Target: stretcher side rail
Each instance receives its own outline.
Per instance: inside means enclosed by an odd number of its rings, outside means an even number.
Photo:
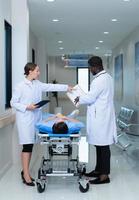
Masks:
[[[58,142],[62,143],[67,144],[65,143],[70,144],[78,144],[79,142],[79,140],[81,135],[80,131],[79,133],[65,134],[67,135],[63,134],[52,134],[44,133],[40,132],[39,134],[38,132],[38,139],[40,144],[45,144],[60,143]]]

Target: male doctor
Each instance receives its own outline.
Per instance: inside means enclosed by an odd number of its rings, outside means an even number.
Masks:
[[[76,103],[82,104],[86,104],[87,106],[87,127],[88,143],[96,146],[96,165],[95,170],[91,171],[90,173],[86,173],[86,176],[91,177],[96,177],[96,179],[88,181],[92,184],[100,184],[109,183],[110,181],[109,175],[110,173],[110,155],[111,155],[109,146],[117,141],[116,125],[115,120],[115,114],[113,102],[113,81],[111,76],[103,69],[103,65],[102,60],[101,58],[97,56],[92,56],[88,61],[88,63],[90,67],[91,72],[94,77],[90,87],[90,91],[85,95],[84,96],[76,97],[75,102]]]

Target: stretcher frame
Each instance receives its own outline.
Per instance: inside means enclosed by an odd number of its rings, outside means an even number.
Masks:
[[[41,145],[46,145],[48,154],[46,159],[43,155],[41,162],[40,167],[38,170],[38,179],[36,180],[38,193],[39,192],[40,193],[44,192],[47,186],[48,182],[48,177],[53,176],[78,176],[77,181],[79,185],[79,190],[84,193],[88,191],[89,189],[89,182],[84,175],[86,171],[86,167],[84,163],[79,163],[79,158],[78,154],[79,150],[79,143],[81,135],[79,131],[79,133],[69,134],[51,134],[39,132],[37,135],[38,135],[38,140]],[[64,162],[66,159],[67,163],[67,168],[63,170],[59,165],[59,170],[55,170],[54,164],[57,160],[54,158],[58,158],[62,156],[63,158],[64,156]],[[72,157],[72,148],[73,144],[77,146],[77,156],[74,160]],[[63,159],[60,159],[62,163]]]

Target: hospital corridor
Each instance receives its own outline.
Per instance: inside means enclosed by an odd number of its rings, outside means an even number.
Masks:
[[[137,200],[139,195],[139,27],[138,16],[139,0],[27,0],[0,0],[0,127],[0,200],[21,200],[25,199],[32,200],[115,200],[119,199],[126,200]]]

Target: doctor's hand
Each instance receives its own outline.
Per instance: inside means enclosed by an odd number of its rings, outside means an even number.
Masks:
[[[74,101],[75,105],[79,102],[79,96],[75,98]]]
[[[34,104],[29,104],[31,105],[28,105],[26,109],[29,110],[33,110],[37,108],[38,107]]]
[[[73,92],[71,91],[75,89],[71,86],[68,86],[67,92]]]

